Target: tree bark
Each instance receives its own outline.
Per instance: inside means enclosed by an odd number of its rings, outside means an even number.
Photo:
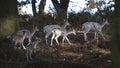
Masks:
[[[43,14],[45,5],[46,4],[46,0],[41,0],[39,7],[39,14]]]
[[[112,41],[113,41],[112,46],[112,64],[113,68],[120,68],[120,21],[119,23],[120,19],[120,11],[119,6],[120,6],[119,2],[120,2],[119,0],[115,0],[115,13],[113,18],[112,29],[112,34],[113,32],[112,38],[113,36]]]
[[[62,20],[67,18],[67,11],[68,5],[70,0],[60,0],[60,4],[57,0],[51,0],[57,12],[57,14],[56,18],[58,21],[62,21]]]
[[[35,4],[36,0],[32,0],[32,8],[33,14],[35,17],[36,13],[37,15],[36,8]]]

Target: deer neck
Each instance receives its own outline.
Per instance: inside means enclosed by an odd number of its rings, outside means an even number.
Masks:
[[[68,25],[64,25],[63,28],[66,28],[67,26]]]
[[[26,36],[26,34],[24,34],[23,37],[24,39]]]
[[[101,26],[102,29],[106,24],[106,22],[104,22]]]
[[[33,36],[34,35],[36,31],[35,30],[31,30],[30,35]]]
[[[66,28],[67,27],[66,23],[61,27]]]
[[[66,35],[73,34],[73,31],[69,31]]]
[[[24,40],[27,34],[25,32],[22,38]]]

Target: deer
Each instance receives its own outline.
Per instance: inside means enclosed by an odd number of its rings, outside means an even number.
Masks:
[[[61,28],[67,28],[65,27],[70,26],[69,22],[67,20],[64,25],[65,26],[55,25],[47,25],[43,27],[43,30],[45,34],[45,41],[47,45],[48,43],[47,38],[52,34],[52,30],[56,28],[60,29]],[[65,20],[64,19],[64,21],[65,21]]]
[[[53,29],[52,32],[51,43],[51,47],[53,44],[53,40],[54,38],[57,43],[57,45],[59,45],[58,38],[61,36],[63,36],[62,41],[62,45],[64,44],[65,38],[70,45],[72,44],[69,40],[67,36],[70,34],[72,34],[76,35],[76,31],[73,29],[70,31],[66,31],[66,29],[62,28],[59,29],[57,28]]]
[[[109,25],[109,23],[107,19],[106,21],[105,21],[101,24],[100,24],[97,22],[86,22],[82,24],[82,28],[84,36],[84,40],[87,41],[87,35],[86,35],[90,30],[94,31],[94,39],[96,39],[96,34],[97,32],[101,35],[104,40],[105,40],[105,38],[102,32],[102,30],[105,25]]]
[[[35,31],[39,31],[40,30],[36,27],[35,27],[31,30],[23,29],[18,31],[16,34],[21,35],[23,34],[23,31],[25,31],[27,35],[24,37],[27,38],[29,42],[28,42],[27,46],[30,45],[33,35],[37,32]]]
[[[41,39],[37,37],[35,37],[35,41],[31,42],[31,44],[30,45],[26,47],[26,55],[27,61],[32,60],[32,55],[34,51],[34,54],[37,50],[37,47],[38,45],[41,41]]]
[[[24,43],[24,40],[27,34],[24,30],[23,33],[23,35],[12,34],[11,36],[12,40],[12,42],[16,43],[14,45],[20,44],[21,46],[22,44],[23,49],[27,49],[26,48],[23,43]]]

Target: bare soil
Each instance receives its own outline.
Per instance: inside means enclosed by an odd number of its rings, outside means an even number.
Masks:
[[[62,68],[85,68],[83,67],[90,68],[111,68],[111,64],[112,62],[110,56],[111,58],[111,36],[107,35],[106,34],[107,40],[102,40],[104,39],[100,38],[97,40],[95,40],[89,39],[87,42],[83,41],[83,36],[82,38],[80,34],[74,37],[69,37],[69,38],[72,43],[72,45],[69,45],[66,41],[65,43],[62,47],[62,45],[56,45],[55,41],[53,46],[47,45],[46,46],[43,40],[38,46],[38,51],[32,54],[33,59],[28,62],[27,63],[26,57],[25,55],[26,51],[22,49],[15,49],[13,44],[7,39],[0,39],[0,68],[33,68],[37,68],[37,66],[39,66],[43,68],[57,68],[55,67]]]

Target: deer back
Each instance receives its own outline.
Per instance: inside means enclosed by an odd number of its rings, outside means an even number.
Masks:
[[[24,40],[26,36],[26,32],[23,31],[23,35],[13,34],[12,37],[12,41],[17,42],[21,42],[21,44]]]
[[[48,25],[43,28],[44,32],[50,32],[54,29],[57,28],[62,28],[58,25]]]

